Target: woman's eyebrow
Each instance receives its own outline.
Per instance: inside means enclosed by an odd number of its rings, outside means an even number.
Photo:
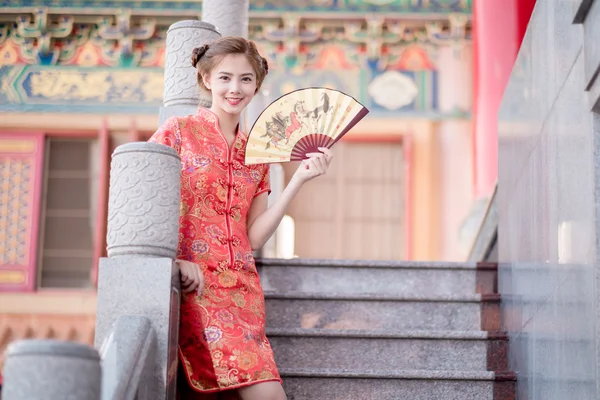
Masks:
[[[228,72],[222,71],[221,71],[217,73],[220,74],[228,76],[233,76],[233,74]],[[250,72],[240,75],[243,76],[254,76],[254,73]]]

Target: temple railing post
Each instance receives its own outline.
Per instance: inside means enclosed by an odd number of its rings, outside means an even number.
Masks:
[[[143,393],[138,399],[175,399],[180,296],[179,291],[179,272],[174,261],[177,251],[180,208],[180,184],[181,164],[179,156],[175,150],[165,145],[143,142],[120,145],[113,154],[111,165],[107,235],[108,257],[100,260],[95,344],[96,348],[101,348],[115,328],[116,320],[122,316],[135,315],[147,317],[155,334],[155,347],[150,353],[155,358],[148,361],[149,367],[140,382]],[[125,347],[117,347],[118,351],[128,351]]]

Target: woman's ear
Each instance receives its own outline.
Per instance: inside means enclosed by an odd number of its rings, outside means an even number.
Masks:
[[[205,86],[208,90],[211,90],[210,83],[210,77],[205,75],[205,76],[202,77],[203,82]]]

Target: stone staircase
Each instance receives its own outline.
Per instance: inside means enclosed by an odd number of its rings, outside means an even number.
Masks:
[[[267,333],[273,348],[289,400],[467,400],[515,400],[515,374],[507,371],[508,338],[500,330],[500,298],[497,292],[497,267],[493,264],[346,261],[297,259],[291,260],[266,259],[257,261],[267,303]]]

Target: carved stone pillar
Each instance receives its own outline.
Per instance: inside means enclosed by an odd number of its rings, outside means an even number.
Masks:
[[[248,24],[249,18],[248,14],[249,6],[249,0],[203,0],[202,9],[202,20],[216,26],[222,36],[239,36],[247,38],[248,34]]]
[[[156,143],[132,142],[118,147],[113,154],[111,165],[107,236],[107,248],[109,257],[132,255],[148,257],[166,257],[174,259],[177,251],[180,207],[180,185],[181,163],[178,153],[170,147]]]
[[[171,25],[167,33],[164,75],[164,88],[163,101],[164,107],[160,108],[159,125],[172,116],[182,116],[196,113],[198,106],[211,107],[211,94],[203,93],[198,88],[196,69],[191,65],[191,55],[194,48],[217,39],[221,36],[215,27],[210,23],[193,20],[184,20]]]
[[[177,364],[177,347],[180,297],[179,292],[180,279],[178,269],[173,260],[176,256],[179,228],[181,163],[178,153],[170,147],[154,143],[136,142],[119,146],[113,154],[110,176],[109,215],[107,239],[109,258],[100,259],[99,270],[95,346],[100,349],[114,330],[117,319],[122,316],[135,315],[148,317],[157,340],[152,350],[151,361],[139,385],[145,389],[137,394],[139,400],[175,399]],[[116,361],[125,359],[117,354],[111,358]],[[122,346],[116,346],[117,351],[128,351]]]

